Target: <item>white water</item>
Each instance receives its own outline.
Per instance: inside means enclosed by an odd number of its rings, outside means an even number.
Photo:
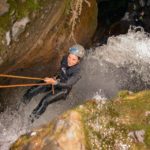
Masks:
[[[104,45],[91,50],[85,59],[82,74],[83,78],[78,82],[76,90],[80,99],[92,98],[93,93],[96,93],[101,88],[107,97],[111,97],[116,94],[118,90],[122,89],[135,90],[141,90],[145,88],[149,87],[150,79],[150,36],[142,30],[142,31],[135,32],[136,28],[135,30],[129,30],[128,34],[121,35],[114,37],[110,37],[108,40],[107,45]]]
[[[17,139],[18,135],[22,135],[21,134],[26,132],[28,128],[27,123],[26,125],[25,120],[23,114],[21,113],[16,112],[9,109],[8,108],[5,112],[0,115],[0,121],[1,119],[0,126],[0,149],[3,150],[7,150],[9,146],[12,142],[13,141],[16,139]]]
[[[116,37],[110,37],[107,44],[100,47],[91,50],[87,55],[83,63],[82,78],[75,86],[72,91],[70,95],[66,101],[61,101],[53,104],[48,107],[46,111],[32,126],[28,123],[27,119],[29,115],[37,104],[43,95],[42,94],[35,97],[30,104],[25,107],[18,112],[8,109],[3,113],[0,114],[0,149],[5,150],[9,149],[10,144],[16,140],[20,135],[39,125],[47,122],[61,113],[74,106],[83,102],[84,99],[89,99],[94,97],[97,100],[103,100],[113,96],[121,89],[138,90],[143,89],[149,87],[150,83],[150,38],[148,34],[143,31],[135,32],[134,30],[130,30],[127,35],[120,35]],[[12,100],[16,99],[19,100],[25,91],[25,89],[21,89],[17,94],[17,89],[14,95],[19,95],[16,97],[12,95],[6,97]]]

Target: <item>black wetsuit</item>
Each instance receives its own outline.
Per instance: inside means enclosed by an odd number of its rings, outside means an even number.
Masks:
[[[52,91],[52,87],[51,85],[41,86],[35,86],[27,90],[27,91],[24,95],[24,103],[28,103],[31,99],[34,96],[42,92],[48,92],[49,90],[49,93],[42,98],[40,102],[37,106],[33,111],[32,114],[36,116],[37,118],[43,113],[44,113],[48,105],[56,101],[63,99],[65,99],[69,93],[73,85],[81,78],[80,73],[80,64],[74,65],[76,66],[69,67],[67,61],[67,56],[64,56],[61,62],[61,66],[57,77],[58,83],[55,85],[54,86],[55,93],[54,95]]]

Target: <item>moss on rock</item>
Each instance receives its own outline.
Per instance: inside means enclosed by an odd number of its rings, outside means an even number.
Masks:
[[[61,116],[56,119],[51,123],[37,130],[32,132],[36,132],[36,136],[31,136],[31,133],[26,135],[22,136],[15,142],[11,148],[13,150],[20,150],[24,148],[28,150],[37,148],[35,145],[41,145],[38,148],[44,150],[44,143],[46,147],[50,144],[55,144],[55,148],[51,150],[57,149],[62,150],[68,150],[68,146],[72,150],[81,150],[80,145],[82,149],[89,150],[124,149],[137,150],[141,149],[146,150],[150,149],[150,91],[144,91],[137,93],[133,93],[125,91],[118,94],[119,96],[112,100],[104,101],[98,101],[93,100],[89,101],[82,105],[76,108],[65,113]],[[143,134],[143,141],[140,141],[137,133]],[[45,138],[47,142],[45,144]]]
[[[149,110],[150,112],[150,91],[145,91],[137,93],[132,93],[127,91],[123,91],[119,93],[117,98],[116,98],[112,101],[108,101],[104,104],[92,102],[90,102],[84,105],[84,109],[80,110],[82,115],[84,119],[85,128],[85,132],[88,139],[88,143],[90,143],[90,148],[88,149],[97,150],[101,147],[101,149],[113,149],[127,147],[128,149],[132,149],[136,150],[141,149],[149,149],[150,139],[150,133],[149,135],[150,128],[150,124],[149,119],[150,115]],[[145,131],[144,138],[144,143],[137,142],[134,141],[133,137],[129,137],[129,133],[133,131],[139,131],[141,130]]]
[[[30,14],[30,13],[39,9],[41,4],[40,3],[39,1],[33,0],[26,0],[24,3],[22,2],[12,0],[8,0],[8,2],[10,5],[10,7],[9,12],[4,15],[0,17],[0,24],[1,24],[0,28],[4,30],[8,30],[10,26],[13,22],[15,20],[20,19]]]

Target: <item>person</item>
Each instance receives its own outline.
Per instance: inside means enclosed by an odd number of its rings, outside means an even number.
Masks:
[[[48,105],[52,103],[62,99],[66,99],[67,96],[72,88],[73,85],[81,78],[80,71],[81,66],[80,63],[85,54],[85,50],[83,46],[79,44],[76,44],[69,48],[69,54],[63,57],[61,62],[60,69],[56,78],[50,78],[48,77],[44,78],[44,82],[50,84],[46,85],[34,86],[27,90],[23,97],[22,102],[26,104],[28,104],[32,98],[33,97],[40,93],[44,92],[48,92],[41,100],[39,104],[37,106],[32,112],[30,116],[31,122],[32,122],[40,117],[40,115],[44,113]],[[53,93],[52,86],[53,86],[55,93]]]

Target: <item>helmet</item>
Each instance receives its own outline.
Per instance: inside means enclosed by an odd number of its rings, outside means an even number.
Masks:
[[[69,53],[72,54],[73,54],[81,58],[83,58],[85,54],[85,50],[83,46],[79,44],[77,44],[73,45],[73,46],[69,48]]]

